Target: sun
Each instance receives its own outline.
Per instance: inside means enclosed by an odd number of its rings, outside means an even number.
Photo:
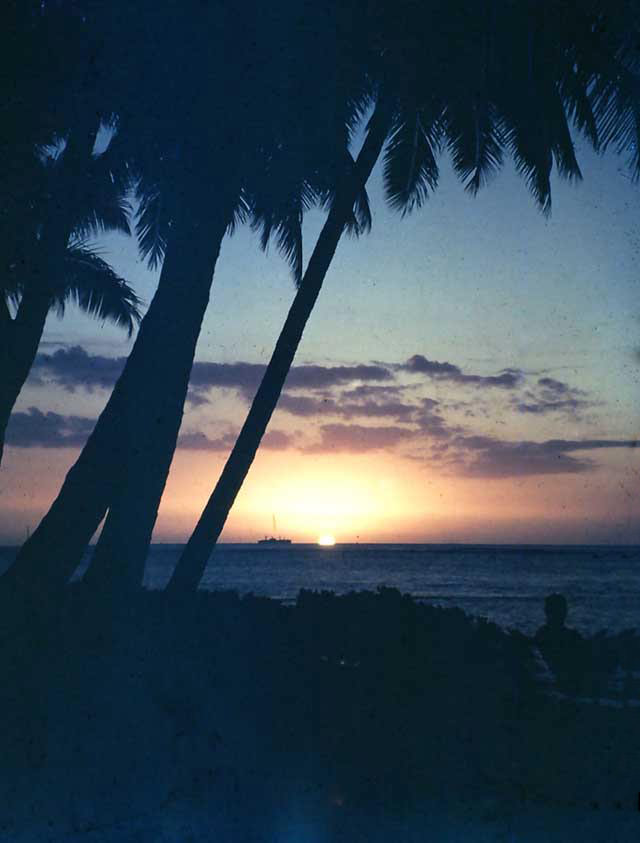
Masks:
[[[329,547],[335,545],[335,536],[328,534],[322,534],[318,539],[318,545],[325,547]]]

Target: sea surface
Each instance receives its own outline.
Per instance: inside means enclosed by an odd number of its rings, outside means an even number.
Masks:
[[[330,547],[302,544],[268,547],[256,544],[219,544],[212,556],[200,586],[207,589],[234,590],[293,602],[301,588],[346,593],[353,590],[373,590],[384,584],[439,606],[457,606],[470,613],[485,617],[505,627],[517,628],[526,633],[532,634],[544,621],[543,598],[551,592],[563,592],[569,603],[568,625],[590,635],[604,628],[611,632],[640,627],[640,547],[618,546],[510,546],[383,544],[340,544]],[[183,545],[153,544],[147,564],[145,583],[149,588],[162,588],[169,578]],[[16,548],[1,548],[0,561],[6,567]]]

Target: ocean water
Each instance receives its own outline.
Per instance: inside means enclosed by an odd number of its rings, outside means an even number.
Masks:
[[[588,635],[605,628],[612,632],[640,626],[640,547],[584,546],[506,546],[379,544],[342,544],[327,548],[304,544],[270,547],[254,544],[219,544],[212,555],[200,587],[208,589],[230,589],[292,601],[302,588],[345,593],[354,590],[373,590],[384,584],[439,606],[454,606],[531,635],[544,621],[543,598],[551,592],[562,592],[570,602],[568,624]],[[163,588],[180,554],[183,545],[153,544],[147,564],[145,583],[150,588]],[[16,549],[0,549],[0,560],[7,564]]]

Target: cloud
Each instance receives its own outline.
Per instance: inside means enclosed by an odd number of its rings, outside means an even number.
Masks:
[[[204,432],[197,431],[195,432],[188,432],[180,435],[178,439],[177,448],[183,450],[200,450],[220,452],[225,452],[230,451],[234,444],[236,439],[236,434],[227,433],[213,439],[209,438]]]
[[[458,436],[451,443],[459,452],[450,461],[457,472],[469,476],[491,478],[524,477],[524,476],[583,473],[597,467],[594,461],[584,456],[572,456],[577,452],[581,453],[590,451],[615,448],[634,448],[638,443],[634,440],[549,440],[541,442],[523,441],[511,442],[483,436]]]
[[[459,425],[450,425],[439,412],[440,402],[430,398],[424,398],[422,402],[422,410],[415,419],[421,431],[430,437],[438,439],[446,439],[464,430]]]
[[[266,367],[261,364],[253,364],[245,362],[225,363],[203,362],[195,362],[192,368],[189,386],[190,392],[200,395],[207,392],[213,388],[225,388],[240,391],[246,398],[251,398],[257,389],[263,377]]]
[[[182,434],[179,438],[177,448],[183,450],[196,450],[229,453],[234,446],[237,438],[237,432],[228,432],[212,439],[204,433],[199,431]],[[293,446],[294,438],[286,432],[278,430],[269,431],[264,435],[260,444],[260,448],[275,450],[285,450]]]
[[[27,412],[13,412],[7,427],[6,444],[13,447],[27,448],[36,447],[52,448],[69,447],[82,447],[95,425],[95,419],[72,415],[63,416],[53,412],[44,413],[32,406]]]
[[[572,390],[566,383],[549,377],[538,378],[538,384],[543,387],[551,393],[557,395],[563,395]]]
[[[42,385],[46,382],[56,383],[71,392],[80,387],[89,391],[112,388],[125,364],[125,357],[113,358],[89,354],[81,345],[57,350],[52,354],[39,354],[33,366],[31,385]],[[256,364],[239,361],[232,363],[220,363],[199,361],[194,363],[191,373],[189,399],[193,404],[203,404],[206,400],[204,394],[213,388],[225,388],[237,390],[248,400],[252,397],[261,381],[266,368],[263,364]],[[291,368],[286,383],[288,389],[316,389],[333,387],[365,381],[388,381],[394,378],[393,372],[385,366],[360,364],[351,366],[298,365]]]
[[[308,453],[333,453],[340,452],[359,453],[390,448],[415,436],[415,432],[407,428],[392,426],[369,426],[335,423],[320,426],[320,441],[301,449]]]
[[[549,377],[538,378],[537,384],[538,392],[528,391],[525,396],[526,400],[514,402],[515,409],[520,413],[531,414],[565,413],[576,417],[580,411],[595,406],[594,402],[586,399],[587,392],[570,386],[566,383]]]
[[[123,369],[126,357],[112,358],[99,355],[90,355],[81,345],[72,347],[60,349],[51,354],[38,354],[34,363],[31,374],[31,383],[41,385],[46,381],[51,381],[72,392],[81,386],[91,393],[94,389],[111,389]]]
[[[632,440],[584,440],[510,441],[493,436],[474,435],[469,417],[490,414],[495,426],[509,424],[505,409],[533,417],[562,412],[574,421],[585,408],[597,406],[584,391],[544,373],[507,368],[488,376],[466,373],[453,363],[433,361],[418,353],[402,364],[373,363],[349,366],[300,365],[292,367],[277,409],[307,421],[306,436],[279,430],[268,431],[260,446],[265,449],[283,450],[295,448],[306,453],[362,453],[395,448],[406,454],[405,443],[411,443],[411,458],[439,464],[442,469],[462,476],[494,478],[583,473],[597,468],[596,451],[636,446]],[[90,390],[110,388],[124,365],[124,359],[88,354],[84,348],[76,346],[38,355],[33,372],[37,382],[51,381],[71,391],[80,387]],[[33,409],[13,416],[6,443],[18,447],[76,447],[83,444],[94,425],[94,419],[45,413]],[[207,403],[209,389],[230,389],[249,401],[265,372],[264,365],[239,361],[232,363],[195,362],[188,395],[192,406]],[[211,435],[198,430],[181,434],[178,448],[228,454],[236,440],[234,430]],[[473,402],[461,401],[454,387],[468,385],[506,391],[506,401],[499,396],[505,392],[472,393]],[[423,394],[434,381],[450,387],[453,395],[440,401]],[[422,380],[401,378],[401,373],[422,376]]]
[[[410,420],[414,418],[419,409],[418,405],[396,401],[344,401],[329,397],[319,398],[303,395],[283,393],[280,398],[278,405],[278,409],[297,416],[308,417],[329,415],[349,419],[357,417],[380,418],[388,418],[398,420]]]
[[[7,427],[6,440],[7,446],[19,448],[31,448],[38,447],[51,448],[82,447],[96,424],[96,419],[82,416],[62,415],[52,412],[43,412],[33,406],[26,412],[14,412]],[[201,450],[221,452],[229,452],[234,446],[238,432],[230,431],[210,439],[205,433],[197,431],[184,433],[179,437],[177,447],[183,450]],[[294,437],[283,431],[275,429],[264,434],[260,447],[266,449],[283,450],[294,446]]]
[[[419,410],[418,406],[397,401],[377,402],[369,401],[361,403],[350,403],[341,405],[341,415],[347,418],[352,418],[358,416],[373,418],[386,418],[395,419],[401,421],[408,421],[414,419]]]
[[[591,402],[586,401],[573,398],[553,401],[541,400],[536,400],[525,402],[517,402],[515,406],[518,412],[525,414],[545,414],[557,412],[565,412],[573,415],[577,414],[579,410],[592,406]]]
[[[406,391],[407,387],[399,385],[380,385],[362,384],[350,389],[345,390],[341,393],[341,397],[348,400],[357,401],[369,399],[374,400],[387,400],[399,396]]]
[[[502,370],[499,374],[491,376],[483,376],[472,374],[466,374],[457,366],[448,362],[432,361],[420,354],[415,354],[404,363],[396,368],[414,374],[423,374],[432,379],[439,381],[446,381],[463,385],[474,385],[484,387],[493,387],[507,389],[514,389],[522,383],[523,373],[519,370],[510,368]]]
[[[332,387],[359,381],[386,381],[394,379],[394,374],[390,369],[382,365],[370,365],[361,364],[352,366],[329,366],[307,365],[293,366],[286,381],[287,389],[314,389]]]
[[[266,432],[261,441],[260,447],[272,450],[285,450],[294,446],[294,436],[280,430],[274,429],[274,430]]]
[[[304,417],[309,417],[326,414],[337,414],[339,411],[338,406],[333,398],[320,399],[305,395],[290,394],[285,392],[281,394],[278,404],[278,409],[293,415]]]
[[[399,366],[400,369],[413,373],[418,373],[425,374],[431,377],[442,379],[449,379],[458,377],[462,371],[456,366],[447,362],[442,363],[435,361],[430,361],[422,355],[416,354],[411,357],[406,363]]]

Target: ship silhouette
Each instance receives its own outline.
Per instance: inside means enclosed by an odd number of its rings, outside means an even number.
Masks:
[[[272,519],[273,535],[268,537],[266,536],[262,539],[258,540],[257,544],[276,545],[287,545],[291,544],[291,539],[283,537],[276,537],[277,529],[275,514],[273,514]]]

